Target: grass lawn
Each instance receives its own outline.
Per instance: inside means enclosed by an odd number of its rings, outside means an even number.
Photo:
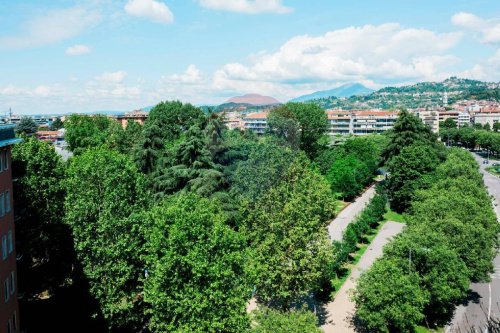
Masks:
[[[392,221],[396,222],[405,223],[405,221],[403,215],[393,211],[392,211],[389,207],[387,211],[384,215],[384,219],[387,221]]]
[[[496,168],[492,166],[488,167],[486,167],[486,170],[490,173],[496,176],[500,177],[500,172],[497,171],[497,168]]]
[[[350,203],[340,200],[336,200],[335,212],[335,216],[337,216],[342,210],[343,209]]]
[[[415,330],[416,330],[416,333],[440,333],[444,332],[444,328],[440,327],[439,327],[435,329],[429,329],[423,326],[417,326]]]
[[[364,236],[365,242],[358,245],[357,251],[351,254],[352,259],[347,265],[347,269],[344,275],[340,278],[338,278],[332,281],[333,290],[330,296],[333,299],[336,294],[341,287],[350,275],[352,270],[357,264],[375,237],[386,221],[381,221],[376,228],[370,230],[368,234]]]

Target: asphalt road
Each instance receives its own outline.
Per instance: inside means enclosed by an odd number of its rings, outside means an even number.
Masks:
[[[351,295],[362,272],[370,268],[377,258],[381,257],[383,253],[383,248],[392,238],[403,230],[404,224],[396,222],[388,221],[383,226],[378,233],[361,258],[356,267],[352,270],[351,274],[336,295],[333,301],[327,304],[325,309],[327,314],[326,323],[321,327],[325,333],[354,333],[355,331],[351,324],[351,320],[355,310],[355,304],[351,299]]]
[[[332,241],[338,241],[342,240],[343,233],[347,227],[362,211],[369,202],[375,195],[375,185],[371,185],[363,194],[341,211],[337,217],[332,221],[328,227],[329,236]]]
[[[482,332],[487,333],[486,324],[488,318],[496,318],[500,319],[500,253],[494,260],[495,271],[491,276],[491,283],[476,283],[471,285],[472,295],[471,299],[464,305],[457,307],[453,320],[445,329],[446,333]],[[498,218],[500,221],[500,178],[492,175],[485,170],[485,167],[490,166],[492,162],[487,165],[482,164],[484,159],[474,153],[474,156],[480,165],[480,169],[483,175],[485,185],[492,196],[494,197],[495,209]]]

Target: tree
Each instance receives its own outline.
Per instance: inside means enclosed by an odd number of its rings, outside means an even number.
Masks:
[[[83,273],[89,282],[91,295],[99,302],[100,310],[110,327],[121,329],[136,329],[144,325],[143,305],[140,280],[145,267],[143,260],[144,234],[147,230],[141,212],[147,205],[147,195],[144,191],[144,178],[129,158],[115,151],[102,147],[89,149],[71,160],[67,172],[66,186],[67,192],[65,204],[65,221],[71,227],[76,254],[83,268]]]
[[[24,117],[21,117],[20,121],[16,126],[15,130],[17,134],[31,135],[37,132],[38,131],[38,127],[34,120],[31,117],[27,116],[22,116]]]
[[[500,122],[496,122],[494,123],[492,128],[494,132],[500,132]]]
[[[412,332],[415,325],[424,319],[423,310],[429,299],[429,294],[420,287],[421,281],[419,275],[415,272],[404,268],[404,265],[396,260],[390,259],[382,259],[375,262],[373,266],[360,277],[354,297],[356,305],[356,313],[363,325],[367,327],[370,332]]]
[[[22,260],[18,262],[20,287],[29,295],[48,289],[53,292],[55,287],[61,285],[65,278],[69,276],[73,262],[73,252],[71,236],[67,226],[63,224],[63,209],[65,193],[62,182],[64,178],[64,167],[61,160],[54,150],[48,143],[32,138],[27,138],[24,142],[14,145],[12,151],[12,172],[15,179],[13,192],[16,216],[16,233],[17,253],[22,255]]]
[[[447,118],[446,120],[441,123],[440,124],[440,128],[449,129],[455,129],[457,128],[457,124],[455,120],[451,118]]]
[[[292,302],[303,296],[318,287],[325,266],[332,260],[329,241],[326,230],[328,219],[333,216],[334,208],[334,201],[328,185],[320,175],[310,170],[304,158],[291,164],[280,183],[261,196],[255,204],[248,207],[243,213],[244,219],[242,229],[247,237],[254,252],[252,256],[254,265],[257,294],[265,303],[272,303],[284,310],[288,310]]]
[[[264,308],[254,311],[252,319],[254,325],[250,331],[250,333],[322,333],[321,329],[317,327],[317,319],[314,313],[302,309],[294,311],[286,312],[264,307]]]
[[[63,122],[62,122],[60,117],[57,117],[50,125],[49,127],[51,131],[56,131],[64,127],[64,126]]]
[[[295,114],[286,106],[282,106],[272,110],[269,114],[267,120],[268,132],[274,135],[279,138],[283,139],[292,149],[298,149],[300,144],[300,125],[296,118]]]
[[[491,125],[488,123],[487,123],[483,125],[483,129],[487,131],[491,131]]]
[[[341,198],[348,200],[352,199],[360,193],[366,184],[368,184],[373,175],[371,173],[365,165],[352,155],[347,155],[347,156],[336,159],[333,163],[326,177],[330,185],[333,192],[338,193]]]
[[[439,163],[439,159],[435,150],[430,145],[415,144],[406,147],[401,150],[400,154],[393,157],[389,164],[390,175],[387,187],[390,200],[391,208],[398,212],[404,212],[409,206],[414,194],[417,189],[425,187],[427,183],[425,176],[435,170]]]
[[[162,152],[168,142],[173,142],[178,139],[186,131],[193,125],[200,125],[204,119],[203,112],[198,108],[190,104],[184,104],[179,101],[172,101],[170,102],[160,102],[150,111],[149,116],[145,123],[142,137],[135,147],[135,160],[141,171],[148,174],[156,170],[158,166],[158,162],[162,157]]]
[[[221,210],[218,202],[200,197],[189,192],[167,198],[148,214],[151,227],[148,237],[147,272],[144,288],[145,301],[150,305],[150,327],[153,332],[244,332],[249,325],[245,309],[250,296],[251,286],[248,282],[245,270],[246,253],[244,239],[242,235],[229,228],[226,223],[227,217]]]
[[[319,149],[318,141],[326,132],[328,128],[328,120],[325,112],[319,105],[310,103],[293,103],[289,102],[284,107],[286,108],[294,115],[300,126],[300,148],[305,152],[307,156],[313,159],[316,155]]]
[[[132,150],[135,144],[140,140],[142,133],[142,125],[132,120],[128,120],[127,125],[124,129],[120,122],[115,122],[111,124],[108,130],[108,136],[106,139],[106,144],[112,149],[114,149],[121,153],[126,154],[132,154]]]
[[[223,175],[213,162],[210,153],[206,147],[206,142],[202,132],[197,126],[192,126],[187,132],[184,140],[182,140],[171,150],[171,154],[166,154],[165,158],[163,162],[164,167],[159,170],[155,175],[154,182],[154,187],[157,194],[161,196],[179,191],[185,188],[194,191],[200,195],[207,196],[213,193],[223,186],[225,181]]]
[[[433,145],[436,143],[437,137],[428,126],[424,125],[422,121],[416,116],[410,113],[404,108],[400,113],[398,118],[394,125],[393,129],[388,132],[389,142],[384,151],[383,152],[383,156],[386,162],[398,155],[403,149],[403,148],[419,142]]]
[[[65,121],[65,139],[69,146],[69,149],[76,154],[81,154],[85,149],[99,147],[105,143],[108,136],[108,128],[112,125],[112,120],[102,115],[91,116],[72,114]]]
[[[267,190],[279,183],[288,168],[296,157],[296,154],[291,149],[282,147],[269,140],[264,139],[250,149],[247,160],[238,163],[235,171],[230,176],[230,180],[232,184],[231,191],[236,196],[241,196],[245,199],[254,202],[260,198]]]

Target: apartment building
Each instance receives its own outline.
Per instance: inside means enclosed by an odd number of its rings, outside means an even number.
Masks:
[[[480,124],[483,126],[487,124],[489,124],[491,129],[492,128],[493,128],[494,123],[500,122],[500,109],[486,109],[486,110],[479,112],[474,113],[473,116],[473,120],[474,124]]]
[[[11,159],[11,146],[21,141],[21,139],[17,139],[14,134],[14,125],[0,125],[0,237],[1,241],[0,256],[0,333],[16,333],[20,331],[19,327],[19,311],[17,297],[17,276],[16,265],[15,234],[13,205]]]
[[[437,133],[439,132],[439,123],[440,119],[439,112],[438,110],[427,110],[417,109],[413,112],[422,120],[422,122],[431,128],[432,132]]]
[[[371,110],[355,110],[351,111],[339,110],[328,110],[327,114],[329,125],[329,135],[365,135],[382,133],[392,128],[398,116],[397,112]]]
[[[447,120],[448,119],[452,119],[457,123],[457,127],[461,127],[470,125],[471,123],[471,115],[467,112],[463,112],[456,110],[453,110],[449,111],[439,111],[439,122],[443,122]]]
[[[268,112],[258,112],[256,113],[252,113],[248,114],[243,117],[243,126],[245,130],[250,130],[255,133],[258,134],[264,134],[267,128],[267,120]]]

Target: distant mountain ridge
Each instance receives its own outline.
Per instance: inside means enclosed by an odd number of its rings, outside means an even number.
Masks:
[[[231,103],[238,104],[248,104],[257,106],[281,104],[278,100],[273,97],[269,96],[265,96],[258,94],[244,94],[246,95],[232,97],[224,103],[222,104],[227,104]]]
[[[446,99],[448,104],[452,104],[456,101],[464,99],[491,99],[500,101],[500,83],[490,82],[484,82],[475,80],[453,77],[440,82],[421,82],[410,85],[395,87],[386,87],[366,95],[352,96],[348,98],[338,98],[333,96],[311,100],[326,109],[332,108],[341,109],[364,109],[375,108],[386,109],[402,107],[409,108],[434,107],[443,106]]]
[[[302,102],[309,101],[317,99],[330,97],[343,98],[354,96],[366,95],[371,93],[375,91],[359,83],[351,83],[349,84],[345,84],[333,89],[319,91],[309,94],[297,97],[289,101],[292,102]]]

